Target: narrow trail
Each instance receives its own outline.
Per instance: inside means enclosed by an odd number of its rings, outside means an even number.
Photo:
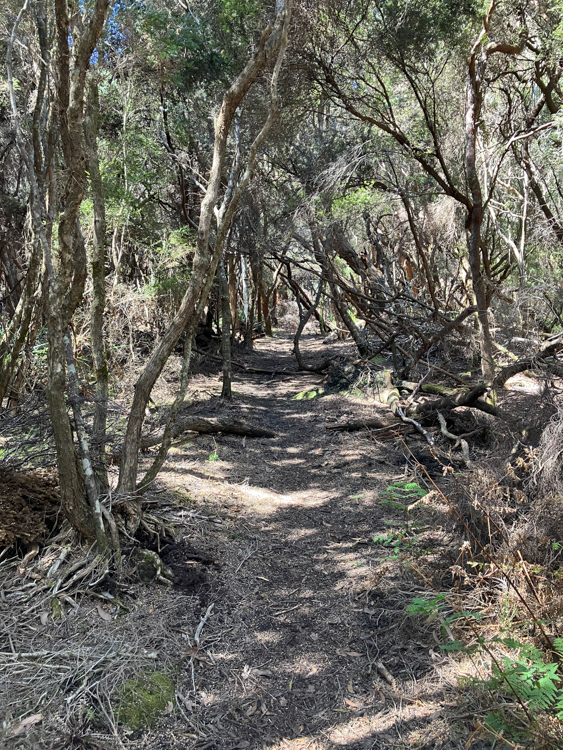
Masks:
[[[188,502],[185,512],[208,516],[208,520],[183,527],[189,558],[194,549],[207,555],[206,564],[190,568],[199,579],[200,611],[185,613],[176,624],[180,629],[213,603],[213,610],[202,631],[201,656],[179,692],[192,697],[186,701],[195,733],[190,735],[193,748],[317,749],[334,748],[485,748],[486,744],[465,744],[473,731],[447,718],[458,699],[448,660],[438,648],[439,627],[409,616],[404,607],[428,587],[405,566],[402,551],[418,552],[420,568],[434,570],[434,586],[444,577],[445,531],[436,523],[421,522],[417,534],[406,528],[404,514],[383,502],[387,486],[411,475],[405,445],[374,442],[367,433],[326,432],[326,424],[351,416],[378,416],[378,405],[336,393],[308,399],[305,392],[318,391],[320,376],[296,374],[288,338],[260,341],[250,364],[295,372],[284,379],[236,372],[233,403],[227,405],[214,396],[220,389],[216,376],[196,376],[193,383],[194,396],[206,398],[189,409],[198,416],[236,416],[277,432],[274,440],[222,436],[198,438],[195,442],[174,449],[161,478],[163,486]],[[314,344],[312,338],[304,347],[309,357]],[[173,561],[182,564],[181,544]],[[387,546],[373,539],[391,538]]]

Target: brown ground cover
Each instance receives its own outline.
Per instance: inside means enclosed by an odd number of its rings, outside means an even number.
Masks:
[[[419,505],[407,513],[393,488],[408,481],[431,491],[434,483],[447,495],[460,481],[440,466],[419,434],[378,441],[371,432],[326,431],[326,427],[353,418],[390,417],[373,398],[323,389],[322,376],[296,372],[288,337],[261,339],[247,362],[285,375],[235,373],[233,403],[221,402],[217,370],[209,365],[193,377],[189,415],[245,419],[277,434],[273,439],[221,435],[203,436],[176,443],[147,503],[148,523],[142,543],[157,550],[174,575],[173,587],[135,581],[133,562],[125,567],[125,579],[90,587],[90,596],[59,596],[61,612],[54,612],[49,588],[16,596],[15,573],[5,574],[0,635],[6,681],[0,691],[5,747],[38,748],[72,747],[222,750],[295,750],[429,748],[481,750],[515,746],[487,738],[482,728],[486,707],[479,692],[459,688],[464,679],[489,669],[483,656],[471,660],[442,651],[449,638],[440,621],[409,615],[406,608],[414,598],[453,589],[452,567],[459,561],[462,538],[442,502]],[[119,724],[115,687],[146,669],[159,669],[173,680],[176,694],[153,728],[136,734]],[[55,541],[41,557],[43,566],[27,570],[39,589],[61,549]],[[505,407],[518,413],[529,398],[540,420],[538,394],[507,392]],[[306,337],[303,348],[307,356],[321,356],[320,340]],[[440,460],[461,471],[460,453],[448,457],[445,440]],[[472,460],[481,463],[490,452],[490,445],[472,446]],[[27,728],[17,725],[23,708],[39,718]],[[348,343],[335,344],[332,355],[353,357]],[[14,660],[23,662],[19,676],[13,671]],[[540,403],[553,410],[552,397]],[[149,531],[162,526],[159,538]]]

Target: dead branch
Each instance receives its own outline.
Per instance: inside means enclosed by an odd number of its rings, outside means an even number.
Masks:
[[[374,418],[373,419],[369,419],[354,421],[325,426],[327,431],[346,431],[350,432],[368,429],[376,429],[385,430],[400,427],[402,422],[396,422],[386,423]]]
[[[422,434],[430,446],[434,446],[434,440],[432,436],[420,423],[413,419],[407,416],[401,406],[396,405],[396,412],[400,417],[403,422],[410,424],[421,434]]]
[[[438,411],[451,410],[463,406],[473,406],[482,395],[486,392],[487,388],[484,383],[480,383],[469,391],[464,391],[459,393],[455,396],[440,399],[433,401],[420,404],[415,408],[414,413],[421,417],[426,417]]]
[[[460,325],[462,321],[477,311],[477,306],[470,306],[463,311],[453,320],[448,323],[438,332],[426,342],[422,344],[411,363],[409,363],[409,369],[413,367],[428,350],[439,341],[458,326]]]
[[[498,372],[493,382],[493,389],[497,389],[502,388],[509,379],[515,375],[537,366],[540,361],[536,358],[531,358],[510,364]]]
[[[455,435],[448,431],[445,418],[440,412],[437,413],[440,424],[442,434],[449,439],[454,441],[454,449],[461,446],[464,463],[468,466],[470,465],[469,449],[467,441],[458,436]]]
[[[275,438],[276,434],[269,430],[251,425],[241,420],[225,420],[213,419],[193,418],[178,421],[172,429],[172,438],[175,439],[187,432],[195,432],[201,434],[216,434],[221,433],[238,435],[248,437]],[[162,441],[164,434],[164,428],[154,435],[142,437],[140,443],[140,448],[144,449],[156,446]],[[121,446],[117,446],[112,452],[112,458],[115,462],[120,460]]]

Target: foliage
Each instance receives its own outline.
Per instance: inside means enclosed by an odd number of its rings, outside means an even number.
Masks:
[[[428,491],[415,482],[396,482],[387,487],[385,491],[380,493],[381,501],[382,504],[397,508],[406,511],[412,502],[420,499],[426,495]]]
[[[559,719],[563,719],[563,688],[560,672],[560,657],[563,652],[563,638],[555,638],[552,643],[556,651],[554,661],[549,660],[544,652],[532,644],[522,642],[512,637],[495,637],[487,640],[480,635],[469,648],[459,641],[451,641],[439,647],[448,652],[463,652],[468,654],[483,653],[491,656],[491,675],[487,678],[473,678],[472,684],[491,691],[499,691],[511,699],[515,699],[526,714],[521,717],[525,720],[533,718],[538,710],[551,712]],[[452,625],[457,619],[478,619],[482,617],[479,612],[456,612],[446,615],[447,594],[442,593],[430,599],[416,597],[407,608],[408,614],[439,620],[444,627]],[[501,731],[515,739],[526,734],[515,729],[513,721],[508,721],[500,708],[487,716],[486,723],[495,732]],[[494,653],[500,645],[504,651],[511,650],[512,654],[498,656]]]

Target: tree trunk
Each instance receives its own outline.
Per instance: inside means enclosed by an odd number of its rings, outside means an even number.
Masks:
[[[468,253],[479,323],[481,347],[481,363],[482,373],[486,381],[490,383],[494,378],[495,370],[492,339],[490,330],[488,309],[489,305],[485,279],[482,268],[481,257],[481,230],[483,219],[483,199],[477,166],[476,153],[477,133],[482,100],[481,84],[487,57],[481,52],[472,55],[469,61],[466,88],[466,126],[465,155],[466,173],[472,201],[472,205],[468,215],[467,226],[469,232]]]
[[[482,239],[481,232],[484,214],[482,193],[477,164],[477,138],[483,101],[483,84],[489,56],[498,53],[512,55],[519,54],[524,47],[501,43],[495,41],[485,42],[489,36],[492,17],[498,4],[498,0],[491,0],[488,11],[483,21],[483,28],[471,51],[467,64],[466,89],[465,152],[466,177],[470,192],[471,204],[468,208],[467,228],[469,233],[468,246],[468,253],[480,332],[481,345],[482,373],[487,383],[492,383],[495,373],[495,365],[493,357],[493,345],[489,317],[490,295],[487,288],[487,278],[483,272],[482,255]]]
[[[275,24],[264,31],[257,51],[234,82],[224,97],[221,109],[215,121],[215,139],[213,161],[207,189],[201,205],[197,245],[190,282],[179,308],[170,325],[151,356],[136,384],[125,436],[117,492],[122,493],[134,493],[136,484],[139,447],[146,406],[153,387],[181,334],[185,331],[188,338],[192,337],[212,284],[217,266],[222,253],[226,233],[242,191],[249,183],[257,154],[272,124],[277,112],[278,102],[274,89],[287,43],[287,39],[291,0],[285,0],[283,7],[279,6]],[[272,105],[266,123],[252,145],[247,161],[247,169],[225,209],[221,223],[218,228],[214,248],[210,247],[210,235],[211,223],[220,192],[228,136],[236,111],[251,87],[270,62],[277,55],[272,81]]]
[[[0,342],[0,407],[6,394],[11,380],[18,365],[18,359],[27,337],[34,312],[37,306],[41,306],[42,302],[41,296],[42,288],[40,277],[42,252],[41,244],[39,238],[33,237],[31,244],[31,248],[24,288],[11,321]]]
[[[92,353],[95,381],[95,405],[92,436],[91,456],[99,491],[105,494],[109,487],[104,447],[106,431],[109,382],[107,361],[103,330],[103,321],[105,306],[106,223],[104,196],[97,149],[97,120],[99,107],[97,83],[91,82],[88,91],[87,111],[84,123],[85,142],[94,214],[92,261],[92,300],[90,314]]]
[[[231,252],[228,256],[228,272],[229,294],[230,300],[231,322],[232,334],[233,340],[239,328],[239,324],[237,300],[237,286],[236,281],[235,258]]]
[[[40,133],[44,119],[43,98],[51,51],[47,43],[45,9],[40,3],[36,9],[36,23],[41,55],[41,71],[38,89],[38,102],[34,113],[31,137],[24,135],[15,97],[11,66],[11,53],[21,16],[21,12],[14,26],[7,54],[8,84],[19,149],[25,164],[30,186],[30,210],[35,234],[41,243],[48,282],[47,316],[48,358],[48,381],[46,390],[55,442],[63,509],[73,526],[91,539],[96,539],[95,510],[89,505],[85,495],[83,476],[77,458],[65,398],[67,381],[64,336],[82,296],[86,275],[86,255],[78,223],[78,216],[86,185],[83,121],[85,80],[90,61],[103,27],[108,7],[108,0],[95,0],[89,15],[82,18],[79,31],[74,24],[71,31],[70,15],[66,0],[55,0],[56,45],[57,49],[55,77],[57,82],[55,103],[65,171],[65,181],[58,199],[63,208],[58,225],[57,260],[53,261],[48,218],[52,206],[47,206],[44,177],[50,165],[44,162],[43,141],[54,144],[54,132]]]
[[[223,399],[232,400],[232,393],[231,384],[232,376],[231,353],[231,311],[229,289],[229,283],[226,276],[226,270],[224,256],[219,263],[220,294],[221,302],[221,331],[222,353],[222,391],[221,396]]]

